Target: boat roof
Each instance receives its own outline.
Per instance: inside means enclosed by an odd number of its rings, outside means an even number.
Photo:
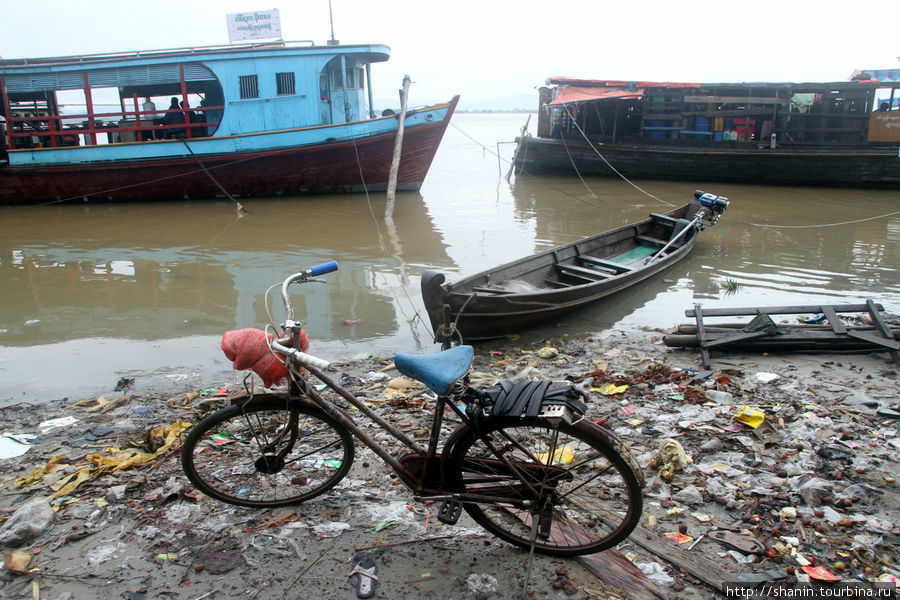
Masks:
[[[851,75],[851,79],[855,79],[860,78],[882,82],[900,82],[900,69],[866,69],[864,70],[857,70]]]
[[[552,77],[547,79],[547,85],[568,86],[574,86],[582,88],[620,88],[624,89],[647,88],[705,88],[709,87],[722,88],[744,88],[751,87],[765,89],[791,89],[797,92],[813,92],[826,89],[834,90],[841,89],[858,89],[862,87],[880,88],[885,87],[885,83],[900,82],[900,78],[893,80],[887,78],[880,80],[872,76],[873,71],[858,71],[855,78],[847,81],[829,82],[731,82],[715,83],[638,81],[585,79],[562,77]]]
[[[0,59],[0,73],[18,72],[32,70],[52,69],[53,67],[102,68],[132,64],[144,64],[150,62],[170,62],[188,59],[195,61],[207,58],[245,58],[249,56],[289,54],[306,55],[327,55],[356,54],[364,62],[381,62],[389,60],[390,48],[382,44],[336,45],[316,45],[310,39],[301,41],[291,41],[188,47],[152,50],[49,57]]]

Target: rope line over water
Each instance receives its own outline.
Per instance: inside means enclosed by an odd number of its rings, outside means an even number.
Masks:
[[[485,151],[496,156],[500,160],[505,162],[511,165],[511,161],[503,157],[498,153],[486,146],[478,140],[467,133],[454,123],[451,120],[450,125]],[[559,193],[584,203],[592,207],[596,208],[596,205],[588,201],[562,189],[546,181],[541,181],[541,183]],[[592,195],[596,198],[597,197],[592,191]],[[523,171],[530,175],[530,173]]]
[[[591,148],[611,170],[623,180],[637,190],[651,198],[673,208],[675,205],[661,199],[641,188],[632,182],[615,168],[594,145],[581,128],[572,114],[570,113],[567,105],[562,105],[566,112],[571,119],[576,128]],[[567,153],[569,148],[566,147]],[[563,137],[564,145],[565,142]]]
[[[754,223],[748,223],[752,226],[782,229],[806,229],[832,227],[853,224],[886,218],[900,214],[900,211],[895,211],[881,215],[853,220],[834,223],[809,225],[777,225]]]

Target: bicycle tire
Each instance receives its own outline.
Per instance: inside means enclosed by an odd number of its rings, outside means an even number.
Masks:
[[[626,538],[639,522],[643,504],[642,494],[643,478],[635,461],[622,455],[628,452],[612,433],[586,420],[571,425],[561,421],[556,425],[543,418],[482,418],[476,427],[470,424],[461,425],[447,442],[452,444],[444,476],[461,493],[510,497],[510,502],[464,502],[463,506],[471,517],[485,529],[508,542],[530,550],[533,540],[535,551],[558,556],[574,556],[594,553],[614,546]],[[533,502],[533,508],[515,507],[524,500]],[[509,459],[512,469],[502,462],[501,456]],[[489,444],[496,445],[497,454],[489,449]],[[537,529],[531,528],[537,517]]]
[[[263,394],[230,405],[210,415],[191,428],[182,447],[181,460],[184,472],[196,488],[215,499],[231,504],[248,507],[274,507],[300,503],[324,493],[333,487],[348,473],[354,457],[355,450],[351,432],[309,402],[288,399],[287,394]],[[298,425],[294,435],[286,424],[296,417]],[[278,456],[289,444],[290,450],[282,457]]]

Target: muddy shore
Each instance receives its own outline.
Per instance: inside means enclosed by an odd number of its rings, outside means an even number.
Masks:
[[[838,580],[872,587],[900,578],[896,547],[900,539],[900,504],[897,493],[900,376],[887,354],[813,355],[714,354],[710,372],[703,371],[699,351],[666,348],[659,332],[608,332],[584,338],[555,339],[526,347],[512,340],[477,346],[473,382],[486,385],[499,378],[568,378],[589,389],[591,418],[603,418],[639,458],[648,482],[641,526],[617,551],[582,561],[537,555],[528,574],[528,553],[491,537],[465,516],[454,527],[441,524],[360,444],[350,476],[326,496],[288,509],[254,510],[227,506],[195,492],[182,473],[177,454],[182,429],[225,401],[219,389],[238,386],[237,381],[210,381],[207,389],[162,396],[128,393],[134,383],[124,380],[101,397],[60,399],[38,408],[23,404],[6,408],[0,417],[6,458],[1,460],[0,539],[6,544],[6,567],[0,576],[0,598],[115,599],[357,598],[348,578],[355,554],[367,552],[379,566],[374,598],[718,598],[723,585],[757,581]],[[352,390],[415,431],[428,416],[428,399],[415,388],[391,389],[372,372],[396,377],[388,357],[373,357],[331,367]],[[674,440],[683,453],[682,461],[660,460],[661,441]],[[624,570],[631,564],[640,569],[625,583],[597,574],[605,569]],[[34,505],[32,530],[22,530],[22,506]]]

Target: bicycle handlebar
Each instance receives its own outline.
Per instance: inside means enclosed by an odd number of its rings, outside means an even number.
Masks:
[[[281,293],[287,315],[287,320],[293,320],[294,315],[287,291],[290,284],[297,281],[304,282],[315,276],[323,275],[338,270],[338,265],[336,261],[332,260],[318,265],[313,266],[306,270],[294,274],[286,278],[283,283]]]
[[[293,359],[302,365],[307,366],[311,366],[320,369],[325,369],[330,366],[329,362],[301,351],[283,345],[280,340],[271,340],[270,347],[277,352]]]
[[[317,276],[326,274],[338,270],[338,265],[336,261],[332,260],[325,263],[320,264],[312,267],[308,270],[312,276]]]
[[[287,315],[285,327],[293,325],[294,315],[287,291],[290,284],[296,282],[303,282],[311,280],[311,278],[338,270],[338,263],[334,260],[313,266],[308,269],[289,276],[283,281],[281,293]],[[290,334],[280,339],[274,339],[269,343],[272,350],[293,359],[302,365],[323,369],[327,368],[330,364],[329,362],[285,345],[290,342]]]

